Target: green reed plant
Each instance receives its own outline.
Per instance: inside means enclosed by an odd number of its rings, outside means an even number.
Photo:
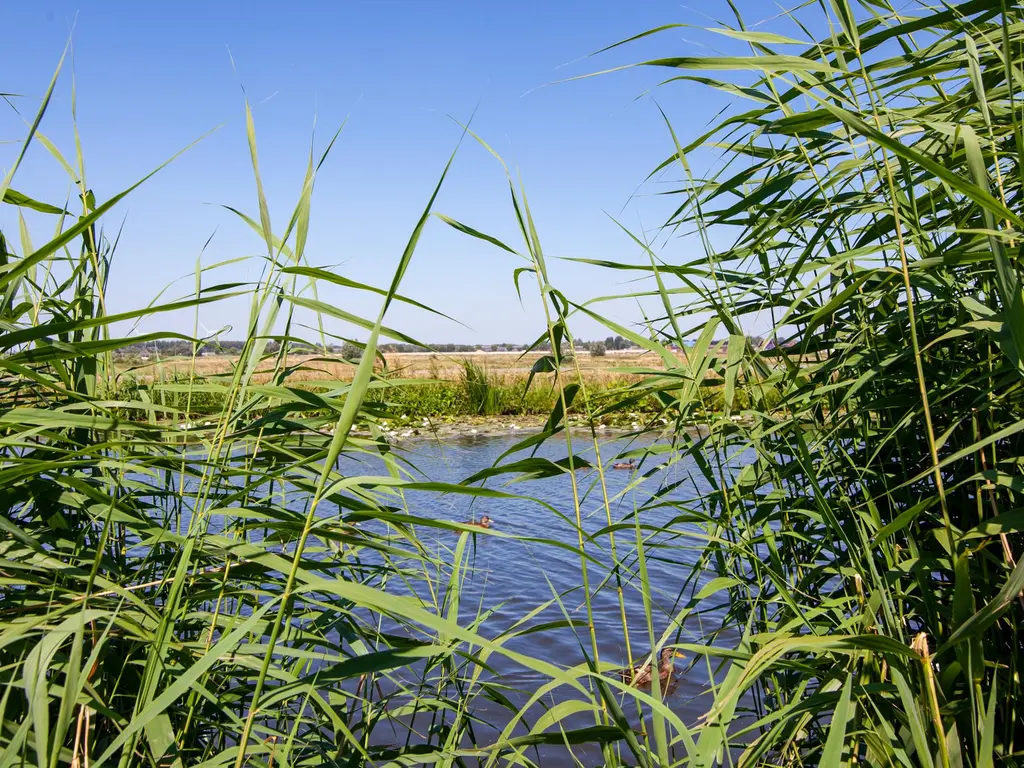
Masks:
[[[493,373],[472,362],[473,372],[455,381],[432,379],[389,379],[388,386],[371,390],[367,395],[367,403],[383,404],[402,421],[419,420],[423,418],[452,419],[465,416],[482,417],[521,416],[547,417],[558,402],[558,391],[546,385],[529,387],[526,375]],[[594,399],[616,407],[609,410],[610,420],[621,421],[632,415],[658,413],[657,402],[645,392],[637,394],[630,390],[631,382],[626,379],[603,378],[588,384]],[[569,413],[575,416],[582,413],[579,403],[569,403]],[[630,399],[624,399],[627,392]],[[737,393],[739,399],[744,393]]]
[[[708,435],[686,450],[717,455],[744,450],[751,458],[740,467],[699,462],[712,492],[683,509],[702,516],[703,552],[696,569],[710,571],[729,598],[728,620],[711,634],[702,653],[722,667],[725,683],[711,694],[698,747],[700,765],[726,756],[700,747],[732,745],[738,764],[1017,765],[1024,727],[1019,676],[1023,578],[1017,500],[1020,456],[1021,290],[1016,250],[1021,240],[1020,8],[979,2],[909,9],[840,0],[813,14],[786,14],[802,34],[828,20],[828,35],[801,41],[748,28],[740,16],[715,30],[734,43],[737,56],[661,58],[642,65],[675,70],[663,88],[690,81],[732,93],[744,104],[685,145],[665,112],[666,133],[674,149],[658,170],[677,174],[678,209],[666,223],[666,232],[691,231],[704,254],[697,264],[632,236],[647,265],[601,263],[602,268],[645,270],[665,309],[651,344],[660,348],[698,337],[687,364],[649,375],[651,388],[689,381],[664,400],[682,424],[699,422]],[[724,382],[724,418],[742,409],[743,420],[702,418],[701,380],[709,371]],[[768,334],[794,346],[753,349],[743,338],[766,315],[775,323]],[[724,159],[703,177],[693,171],[692,157],[711,147]],[[727,655],[714,640],[729,631],[743,638]],[[750,699],[755,722],[737,720],[738,706]],[[729,333],[729,351],[711,350],[710,338]],[[709,77],[708,70],[741,71],[747,80]],[[734,230],[726,246],[711,233],[724,225]],[[731,400],[743,386],[753,395],[748,403]],[[675,281],[695,298],[680,304]],[[591,304],[576,310],[596,318]]]
[[[575,302],[550,285],[525,195],[512,186],[512,208],[525,242],[524,256],[546,302],[551,348],[558,349],[574,316],[583,315],[662,357],[665,369],[647,371],[633,389],[655,396],[672,427],[669,447],[636,447],[644,460],[693,461],[710,491],[684,504],[655,495],[634,514],[671,505],[684,525],[668,532],[699,547],[700,557],[685,581],[691,601],[669,621],[668,635],[683,636],[704,603],[725,597],[728,613],[689,645],[714,676],[700,723],[684,724],[653,704],[653,732],[628,743],[636,762],[759,765],[1018,765],[1024,731],[1019,674],[1024,587],[1019,500],[1022,295],[1016,252],[1022,239],[1020,77],[1022,15],[1018,7],[986,2],[908,9],[841,1],[786,15],[805,40],[750,29],[739,15],[714,30],[742,50],[722,57],[664,57],[640,65],[675,70],[661,88],[688,81],[729,93],[746,103],[685,145],[663,112],[671,153],[655,172],[676,173],[679,204],[663,233],[692,232],[699,259],[622,230],[641,260],[589,264],[648,276],[643,291],[601,300],[654,296],[665,310],[638,333],[598,314],[599,302]],[[633,561],[613,555],[617,578],[595,584],[582,557],[581,580],[589,596],[605,588],[651,590],[643,565],[649,548],[638,526]],[[754,348],[747,338],[767,316],[780,347]],[[690,159],[711,148],[724,159],[705,176],[695,174]],[[605,496],[609,525],[600,541],[578,540],[581,553],[594,544],[614,552],[616,528]],[[514,249],[451,219],[456,228],[517,254]],[[556,354],[536,372],[559,375],[565,363]],[[735,80],[707,76],[713,70],[741,72]],[[652,647],[658,643],[654,614],[647,612]],[[491,474],[522,472],[515,460]],[[597,722],[616,712],[609,698]],[[713,232],[731,228],[727,247]],[[710,343],[724,331],[728,348]],[[571,467],[574,440],[565,432]]]
[[[466,526],[411,515],[402,494],[416,480],[373,430],[381,411],[366,404],[367,392],[388,384],[373,371],[373,348],[382,331],[388,306],[406,299],[397,292],[430,210],[416,224],[389,288],[372,288],[307,265],[304,253],[314,179],[324,159],[310,154],[306,179],[287,225],[276,235],[260,181],[254,117],[246,104],[246,133],[253,161],[258,217],[238,212],[264,244],[252,284],[226,284],[198,266],[193,293],[118,314],[107,313],[103,292],[114,247],[102,234],[102,217],[136,187],[99,203],[87,188],[81,153],[70,163],[41,132],[52,84],[0,190],[7,212],[27,208],[50,216],[56,235],[35,246],[22,225],[19,250],[1,236],[0,431],[0,572],[0,763],[49,765],[294,765],[402,760],[404,755],[464,757],[510,748],[470,743],[471,699],[497,690],[480,675],[481,657],[500,652],[515,633],[479,635],[457,599],[469,566]],[[112,328],[236,296],[251,302],[244,348],[232,374],[215,380],[158,380],[139,387],[119,383],[108,352],[142,341],[182,337],[168,332],[119,337]],[[290,386],[286,350],[295,305],[368,329],[370,339],[354,380],[313,391]],[[12,186],[24,150],[36,141],[52,154],[82,198],[80,214],[35,199]],[[381,296],[382,308],[375,320],[348,315],[316,298],[316,280]],[[453,530],[460,536],[452,549],[425,548],[415,525]],[[381,461],[385,477],[350,475],[339,458]],[[576,688],[576,677],[544,660],[522,659],[527,667]],[[189,427],[189,444],[182,447],[178,425],[188,421],[209,397],[211,417]],[[434,722],[425,737],[409,723],[410,712],[429,713]],[[480,495],[475,489],[441,484],[431,492]],[[270,365],[269,381],[253,373]],[[374,531],[355,524],[376,520]]]
[[[386,288],[367,286],[310,264],[305,251],[315,181],[336,138],[310,159],[296,205],[276,230],[260,181],[255,119],[246,102],[246,133],[255,177],[255,215],[235,210],[262,244],[251,284],[225,284],[199,264],[190,294],[110,315],[104,293],[116,245],[103,236],[102,218],[137,186],[98,202],[88,186],[80,146],[70,162],[41,131],[60,66],[0,187],[0,201],[19,221],[0,240],[0,764],[63,765],[540,765],[535,747],[600,748],[606,765],[1015,765],[1022,761],[1021,624],[1024,577],[1020,508],[1024,302],[1018,255],[1023,236],[1020,93],[1024,19],[1018,6],[980,0],[932,8],[838,1],[789,12],[797,39],[749,26],[737,15],[715,31],[732,50],[724,57],[670,56],[641,64],[672,71],[662,89],[686,82],[730,93],[742,106],[691,140],[665,109],[666,160],[656,171],[674,179],[678,208],[655,239],[620,228],[636,259],[592,264],[647,280],[625,299],[653,298],[661,308],[641,328],[626,327],[601,314],[601,300],[572,297],[553,284],[524,188],[508,174],[511,212],[521,241],[515,248],[444,215],[443,221],[516,259],[513,277],[532,276],[544,306],[548,354],[535,365],[522,398],[546,398],[547,422],[491,467],[455,485],[419,477],[378,427],[406,412],[396,393],[439,384],[401,386],[374,365],[380,336],[416,342],[385,321],[394,301],[430,311],[398,290],[434,207],[435,187]],[[495,632],[484,607],[462,605],[476,536],[505,535],[426,517],[405,501],[407,491],[528,500],[574,528],[574,545],[533,534],[532,545],[579,564],[579,588],[524,611],[511,628]],[[249,300],[245,347],[230,376],[121,386],[111,351],[170,333],[118,336],[127,323],[236,296]],[[594,606],[609,589],[628,664],[666,645],[684,647],[708,682],[700,718],[684,723],[656,679],[650,692],[628,687],[599,653]],[[297,309],[359,328],[367,342],[352,381],[297,386],[288,355]],[[657,355],[663,364],[604,390],[583,377],[573,350],[572,323],[587,318]],[[38,201],[14,185],[24,152],[37,142],[68,172],[75,207]],[[531,632],[576,630],[579,658],[550,660],[520,650]],[[572,508],[518,495],[504,481],[541,476],[565,478]],[[379,314],[360,318],[318,298],[321,285],[381,298]],[[476,399],[457,381],[466,409],[502,410],[508,385],[479,370]],[[513,661],[542,680],[514,704],[508,683],[489,674],[495,654]],[[675,607],[658,609],[648,564],[656,557],[679,567]],[[477,703],[484,698],[508,716],[485,744],[475,737]],[[611,457],[598,427],[625,415],[636,439]],[[670,466],[699,477],[703,491],[681,501],[661,479]],[[619,456],[639,458],[641,467],[613,492],[604,465]],[[183,449],[178,428],[208,395],[212,406]],[[20,208],[52,218],[46,236],[31,238]],[[536,455],[539,442],[558,439],[566,445],[559,462]],[[456,532],[450,547],[426,544],[431,529]],[[669,236],[681,231],[698,251],[679,254]],[[751,331],[791,346],[752,347]],[[625,606],[636,595],[644,606],[639,627]],[[720,160],[705,173],[694,169],[709,149]],[[562,612],[561,621],[534,623],[549,606]],[[586,428],[566,429],[571,414]]]
[[[81,192],[83,212],[75,215],[9,187],[19,163],[4,181],[4,205],[52,215],[57,234],[36,248],[21,225],[20,251],[3,242],[0,446],[0,572],[0,763],[63,765],[286,765],[505,762],[534,766],[539,746],[600,745],[613,760],[623,739],[633,755],[644,755],[630,727],[606,712],[615,705],[606,688],[593,688],[594,663],[558,663],[513,650],[522,636],[576,626],[574,616],[536,626],[532,620],[561,597],[532,608],[509,628],[493,630],[483,603],[464,611],[459,597],[473,561],[468,537],[494,534],[418,514],[405,501],[405,491],[516,499],[510,491],[422,480],[379,430],[380,420],[402,418],[389,395],[417,388],[376,367],[375,345],[382,334],[414,342],[383,321],[396,300],[430,310],[398,292],[441,183],[415,225],[390,287],[376,289],[308,264],[304,252],[315,179],[335,139],[319,159],[311,152],[300,196],[283,230],[275,232],[260,180],[254,116],[246,103],[246,136],[253,163],[257,217],[232,209],[253,230],[264,248],[251,283],[225,283],[198,261],[193,292],[118,314],[107,313],[103,291],[115,246],[102,234],[102,217],[136,187],[99,204],[87,190],[81,153],[72,166],[39,130],[48,107],[47,95],[22,147],[38,140]],[[234,297],[249,300],[244,347],[230,374],[204,379],[189,371],[142,382],[119,378],[109,352],[143,341],[175,338],[192,344],[194,362],[202,341],[168,333],[115,335],[112,328]],[[370,333],[352,382],[291,382],[299,368],[289,362],[295,306]],[[360,318],[318,299],[318,283],[376,294],[383,302],[377,318]],[[525,407],[543,407],[556,427],[572,404],[573,385],[551,388],[509,388]],[[510,686],[489,674],[495,653],[544,678],[543,691],[522,692],[526,707],[513,703]],[[497,703],[525,736],[505,729],[489,744],[476,739],[476,699]],[[564,728],[538,705],[551,694],[596,715],[595,728]],[[430,529],[456,533],[451,546],[428,542]],[[369,461],[384,467],[380,475],[353,474]],[[564,513],[546,500],[532,499],[556,519]],[[564,555],[567,547],[557,540],[532,538]],[[490,410],[506,385],[493,381]],[[564,473],[567,468],[548,462],[544,469]]]
[[[461,363],[461,382],[464,389],[470,410],[475,415],[491,416],[499,413],[501,409],[501,391],[493,375],[482,365],[465,358]]]

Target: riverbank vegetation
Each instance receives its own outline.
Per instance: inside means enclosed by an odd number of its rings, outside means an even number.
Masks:
[[[331,144],[309,158],[305,182],[292,210],[269,210],[258,171],[256,123],[244,105],[256,189],[249,222],[262,251],[252,284],[223,283],[198,270],[194,292],[116,315],[107,313],[105,291],[117,244],[102,228],[105,217],[134,187],[102,202],[89,190],[80,149],[66,157],[44,136],[52,85],[0,185],[0,198],[20,225],[0,238],[0,679],[0,763],[73,766],[535,765],[584,754],[588,765],[756,765],[989,766],[1024,763],[1022,482],[1024,291],[1021,284],[1024,15],[1017,6],[980,0],[933,7],[838,1],[797,12],[790,37],[751,28],[734,16],[717,29],[730,56],[676,57],[668,27],[643,34],[662,37],[666,57],[644,63],[661,89],[699,86],[729,93],[736,106],[699,136],[685,136],[675,116],[664,112],[665,160],[658,169],[679,206],[656,239],[621,228],[626,257],[594,264],[662,307],[644,326],[625,327],[600,314],[601,304],[553,285],[524,188],[509,174],[509,217],[522,237],[507,243],[436,207],[431,189],[387,288],[370,288],[309,264],[306,251],[314,183]],[[421,476],[379,427],[409,411],[375,353],[387,337],[419,344],[386,324],[427,226],[452,226],[506,257],[522,289],[531,281],[543,301],[548,344],[528,375],[548,418],[493,467],[452,484]],[[531,531],[521,537],[579,571],[579,585],[496,630],[497,608],[461,600],[480,539],[504,534],[426,515],[417,494],[530,503],[575,528],[573,545]],[[115,350],[183,335],[123,333],[133,321],[242,296],[251,308],[237,363],[217,379],[177,379],[123,388]],[[364,352],[349,376],[324,388],[293,386],[288,347],[300,311],[356,327]],[[656,674],[648,691],[629,686],[614,671],[667,644],[684,649],[704,681],[700,718],[685,720],[668,704]],[[586,317],[662,361],[603,392],[582,375],[572,325]],[[39,201],[18,185],[21,158],[29,146],[49,152],[75,191],[70,201]],[[596,594],[610,593],[621,607],[624,659],[602,657],[593,614]],[[458,383],[466,408],[485,413],[503,408],[505,387],[468,362]],[[647,565],[659,557],[678,566],[678,600],[667,614],[654,607]],[[608,409],[637,410],[655,412],[612,450],[595,427]],[[328,285],[379,296],[379,314],[358,318],[316,297]],[[531,636],[556,629],[576,632],[578,656],[554,659],[529,651]],[[523,495],[511,479],[564,477],[571,506]],[[658,467],[685,467],[705,490],[681,497],[660,486]],[[188,451],[168,437],[213,394],[206,425]],[[630,456],[639,461],[629,492],[608,492],[606,460]],[[766,316],[789,346],[766,349],[745,342],[748,329]],[[545,681],[524,691],[490,671],[499,657]],[[563,460],[535,455],[541,442],[562,445]],[[440,159],[438,189],[451,181],[452,160]],[[639,627],[627,620],[627,600],[644,606]],[[670,235],[683,232],[696,249],[681,254]],[[569,410],[594,430],[565,430]],[[487,140],[467,130],[457,153]],[[708,407],[709,381],[722,392],[721,408]],[[444,547],[425,544],[438,530],[450,534]],[[538,622],[542,607],[560,611],[558,620]],[[47,222],[31,233],[24,212]],[[715,155],[706,174],[692,160]],[[578,476],[583,452],[595,471]]]
[[[394,425],[418,424],[424,419],[445,422],[457,421],[465,417],[547,417],[559,401],[560,390],[545,380],[531,382],[526,374],[497,373],[470,360],[463,360],[462,371],[455,379],[404,377],[400,372],[379,376],[378,387],[367,393],[366,402],[383,408]],[[150,376],[118,375],[111,390],[102,394],[109,401],[147,400],[166,409],[163,421],[180,417],[192,420],[218,414],[223,408],[230,390],[230,379],[226,376],[204,377],[173,372],[165,376],[162,371]],[[596,406],[592,420],[596,425],[627,426],[642,419],[659,418],[666,424],[663,405],[657,396],[643,391],[643,376],[604,373],[592,377],[581,371],[579,380],[584,382]],[[740,387],[732,392],[731,410],[740,412],[756,401],[771,410],[778,402],[777,394]],[[289,382],[294,391],[324,394],[337,389],[339,382],[325,377],[304,376],[300,370]],[[723,382],[711,380],[699,392],[708,412],[723,413],[725,409],[725,388]],[[573,419],[585,412],[579,403],[569,403],[568,414]],[[156,413],[138,412],[133,415],[138,420],[161,421]],[[275,400],[271,398],[261,406],[261,412],[274,406]],[[126,410],[122,418],[133,418]],[[625,397],[629,407],[622,407]]]

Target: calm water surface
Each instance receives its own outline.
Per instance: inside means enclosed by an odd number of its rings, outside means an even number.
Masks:
[[[482,534],[472,537],[468,559],[469,571],[461,598],[461,618],[468,622],[482,609],[492,611],[481,633],[493,639],[540,606],[555,601],[530,619],[530,626],[572,618],[581,626],[547,629],[511,640],[507,648],[566,667],[582,663],[591,651],[579,556],[554,545]],[[711,490],[693,460],[681,460],[638,483],[638,472],[610,470],[606,475],[612,522],[668,528],[659,534],[644,533],[655,638],[672,627],[668,642],[700,642],[708,631],[722,628],[723,608],[703,603],[700,615],[692,614],[680,625],[672,623],[684,606],[716,574],[694,571],[701,544],[700,529],[691,523],[671,522],[683,512],[681,504]],[[601,565],[587,564],[600,661],[624,666],[627,654],[618,590],[620,583],[634,657],[648,652],[650,644],[637,560],[636,535],[632,529],[615,533],[616,553],[624,568],[614,570],[610,538],[605,531],[608,520],[597,472],[577,473],[584,531],[594,538],[584,547]],[[484,499],[430,492],[407,492],[408,511],[418,516],[461,522],[486,514],[494,520],[494,531],[519,537],[541,538],[578,546],[572,486],[568,475],[507,484],[511,475],[491,478],[485,486],[543,500],[562,515],[528,499]],[[402,445],[402,453],[425,479],[455,483],[489,467],[523,435],[458,439],[444,442],[416,440]],[[690,726],[708,709],[707,691],[710,675],[706,660],[690,657],[678,662],[675,688],[666,697],[666,703]],[[488,659],[502,683],[512,688],[508,696],[519,705],[548,679],[495,653]],[[509,721],[509,710],[481,697],[474,702],[474,714],[485,722],[476,731],[477,743],[487,745]],[[459,535],[427,528],[421,539],[442,559],[449,558]],[[530,756],[548,766],[574,765],[564,748],[546,747]],[[612,439],[602,445],[602,459],[607,467],[619,451],[657,445]],[[350,475],[383,473],[372,461],[342,460],[341,471]],[[554,440],[538,449],[537,455],[555,460],[566,457],[565,441]],[[601,762],[599,750],[573,748],[587,766]],[[562,721],[565,728],[594,725],[592,714]],[[576,453],[594,463],[593,449],[585,439],[576,441]],[[640,471],[645,474],[672,457],[668,454],[646,459]],[[638,513],[637,509],[658,494],[661,505]],[[717,645],[731,646],[737,637],[725,635],[718,638]],[[638,725],[635,703],[626,702],[625,710]],[[752,458],[741,454],[728,463],[735,468]],[[556,694],[563,699],[572,694],[563,686]],[[504,461],[527,457],[525,452]],[[538,708],[529,723],[544,711]],[[429,727],[425,719],[415,726]]]

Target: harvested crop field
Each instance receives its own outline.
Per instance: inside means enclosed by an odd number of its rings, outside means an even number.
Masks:
[[[384,355],[388,371],[395,376],[405,378],[433,378],[445,380],[458,379],[462,374],[464,360],[470,360],[498,378],[515,378],[526,377],[537,360],[544,356],[543,352],[518,353],[514,352],[426,353],[390,353]],[[157,362],[150,360],[123,362],[120,367],[122,372],[132,373],[143,380],[170,375],[186,375],[192,373],[197,376],[206,377],[229,373],[237,361],[234,357],[206,355],[194,358],[179,357]],[[658,355],[640,350],[610,352],[603,356],[594,356],[588,353],[578,355],[575,364],[586,379],[592,381],[605,381],[629,376],[633,369],[663,369],[662,359]],[[351,380],[358,361],[346,361],[336,354],[320,355],[288,355],[288,365],[301,367],[289,379],[293,381],[312,380]],[[275,363],[269,359],[259,370],[270,370]],[[684,353],[677,352],[682,362],[686,361]]]

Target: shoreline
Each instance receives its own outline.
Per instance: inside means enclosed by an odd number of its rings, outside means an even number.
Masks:
[[[428,439],[461,439],[518,436],[524,437],[541,432],[547,421],[546,417],[471,417],[449,422],[435,422],[427,420],[421,425],[404,425],[393,428],[382,424],[383,433],[391,440],[401,442]],[[631,434],[656,434],[658,430],[652,429],[645,430],[642,424],[626,426],[601,424],[594,427],[598,436],[623,436]],[[571,433],[590,435],[590,428],[584,423],[574,423],[570,420],[568,424],[562,424],[563,429],[567,428]],[[705,431],[698,427],[691,427],[686,431],[699,435]]]

